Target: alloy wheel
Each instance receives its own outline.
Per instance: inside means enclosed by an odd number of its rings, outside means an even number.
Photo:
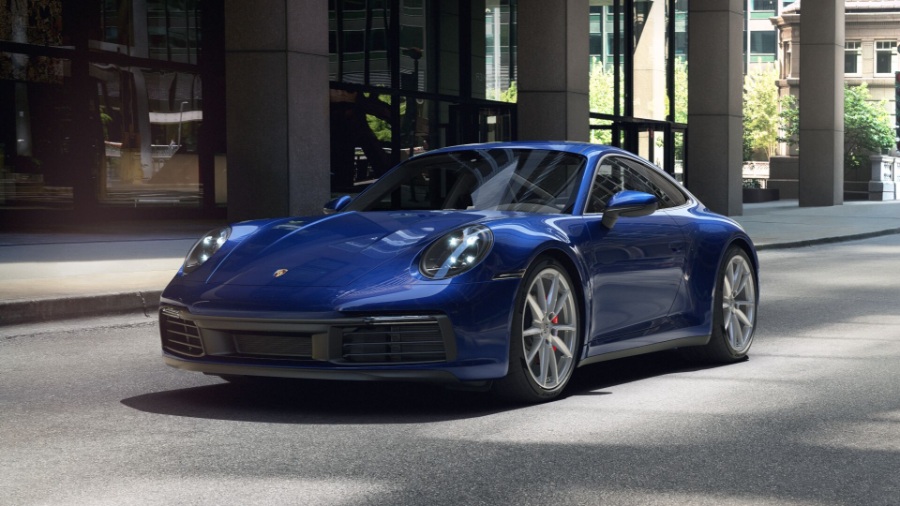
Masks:
[[[564,274],[554,267],[548,267],[541,271],[533,280],[528,290],[523,311],[522,339],[526,367],[533,381],[542,389],[551,390],[566,382],[572,372],[575,362],[574,355],[578,332],[578,326],[575,296]]]
[[[752,268],[745,257],[741,255],[734,255],[724,269],[722,287],[722,300],[723,322],[726,340],[730,347],[737,353],[745,353],[750,346],[754,329],[756,305],[757,306],[755,285]]]

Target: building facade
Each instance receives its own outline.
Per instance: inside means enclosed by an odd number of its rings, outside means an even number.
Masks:
[[[896,123],[896,74],[900,69],[900,2],[892,0],[870,0],[864,1],[846,2],[845,37],[843,60],[843,81],[849,86],[867,85],[873,101],[884,101],[895,125]],[[778,84],[780,96],[790,95],[800,98],[800,60],[801,56],[800,3],[798,2],[784,10],[780,16],[772,18],[771,23],[778,31],[780,74]]]
[[[779,15],[797,0],[744,0],[745,15],[744,38],[744,74],[748,73],[757,67],[768,64],[772,64],[778,61],[778,33],[776,28],[771,24],[770,19]]]
[[[593,128],[607,133],[610,142],[647,157],[672,173],[683,167],[685,183],[712,208],[727,214],[741,214],[740,106],[743,11],[741,0],[471,0],[266,0],[251,3],[234,0],[87,0],[76,4],[58,0],[10,0],[0,12],[0,218],[4,224],[47,221],[200,217],[237,219],[316,212],[335,193],[352,192],[408,156],[444,145],[510,139],[563,139],[587,141]],[[592,52],[609,76],[608,101],[590,110],[589,85]],[[682,80],[676,75],[690,58],[692,71]]]

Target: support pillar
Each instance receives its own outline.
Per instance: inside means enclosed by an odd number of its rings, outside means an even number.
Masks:
[[[830,206],[843,204],[844,173],[843,169],[844,103],[843,92],[845,29],[844,0],[823,0],[815,2],[804,2],[800,18],[802,55],[799,107],[799,203],[800,207],[815,206]]]
[[[589,0],[563,0],[551,2],[544,0],[520,0],[518,4],[518,83],[517,113],[518,117],[518,138],[522,140],[564,140],[589,141]]]
[[[743,214],[742,189],[742,100],[743,78],[742,67],[743,5],[741,0],[691,0],[689,4],[688,51],[689,66],[688,95],[687,187],[712,210],[727,215],[739,215]]]
[[[320,214],[322,205],[330,198],[330,172],[328,41],[328,3],[320,0],[262,0],[255,2],[225,0],[226,100],[228,195],[228,219],[235,220],[292,215]]]

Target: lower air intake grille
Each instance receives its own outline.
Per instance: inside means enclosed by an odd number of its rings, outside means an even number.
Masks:
[[[236,356],[308,359],[312,358],[312,338],[307,335],[280,335],[276,333],[262,334],[236,333],[232,333]]]
[[[199,357],[204,355],[204,351],[198,328],[189,320],[182,319],[177,311],[169,308],[163,308],[160,312],[160,323],[163,347],[170,352],[182,355],[194,357]]]
[[[357,363],[411,363],[446,361],[446,352],[441,330],[437,322],[427,322],[429,323],[373,325],[344,330],[342,346],[343,361]]]

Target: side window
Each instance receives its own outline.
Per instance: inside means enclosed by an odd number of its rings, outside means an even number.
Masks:
[[[586,212],[591,213],[599,213],[604,211],[609,200],[614,194],[624,190],[629,190],[645,192],[656,196],[659,202],[659,209],[680,206],[686,202],[686,196],[672,183],[653,169],[633,160],[627,158],[610,156],[602,159],[595,175],[588,201]]]

